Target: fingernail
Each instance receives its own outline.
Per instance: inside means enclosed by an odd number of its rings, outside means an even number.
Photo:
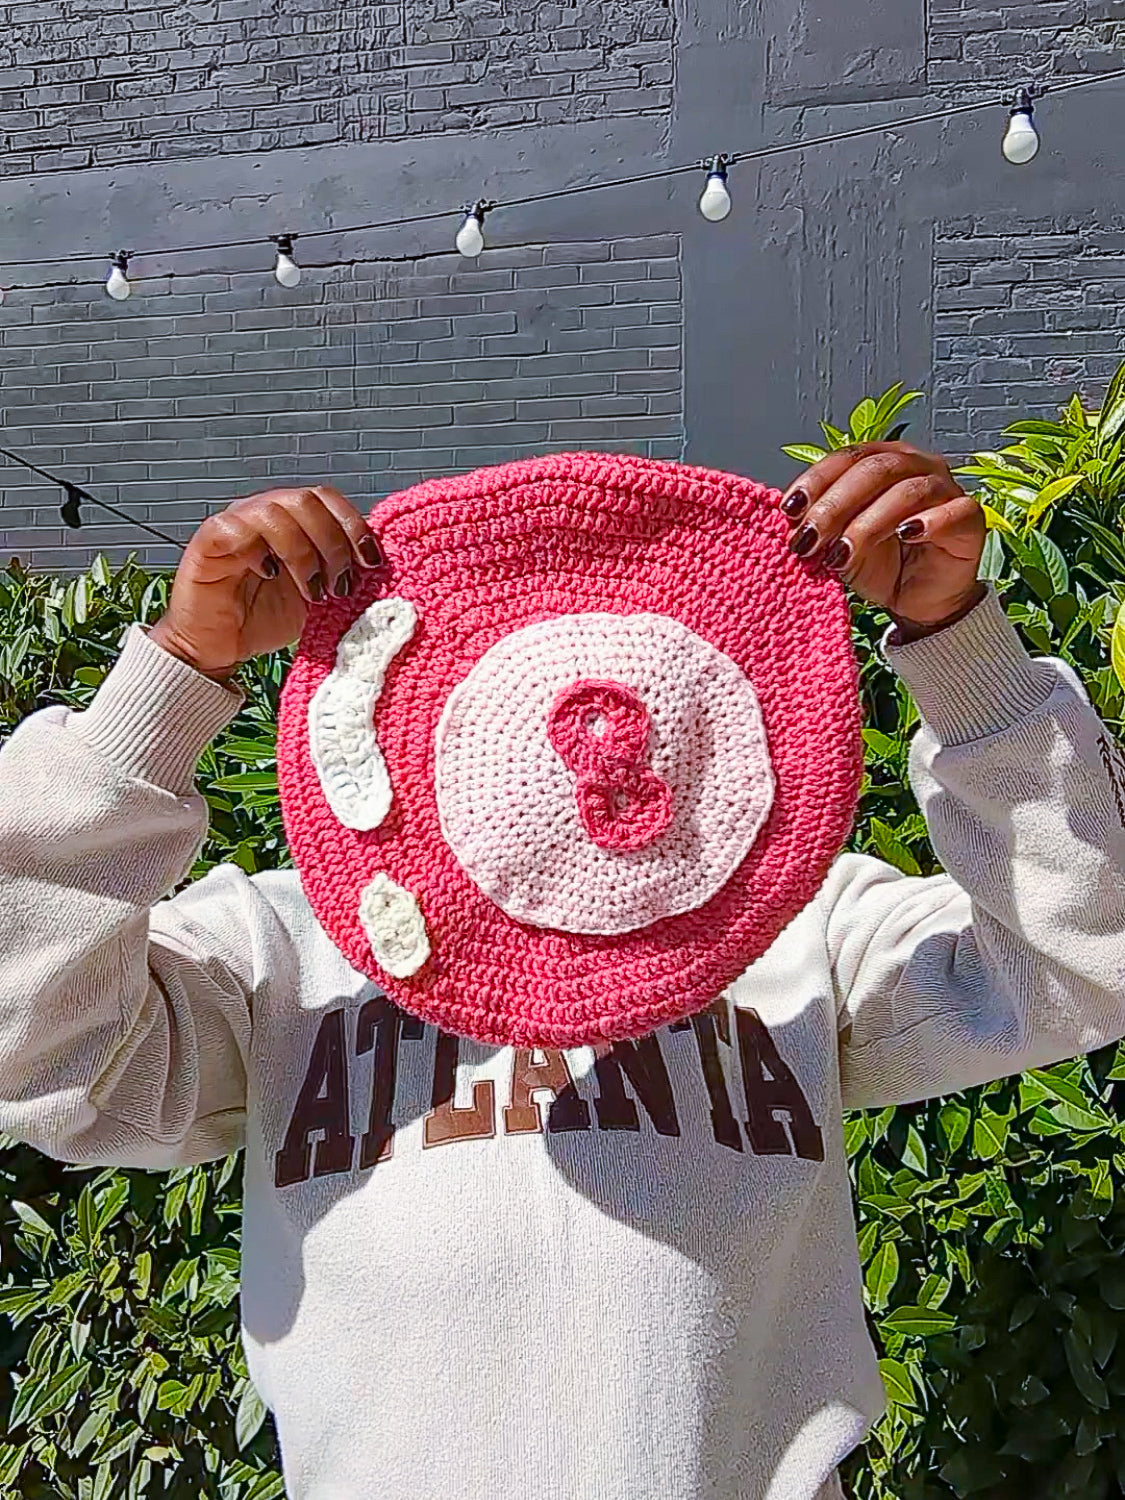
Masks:
[[[795,534],[789,545],[793,554],[799,557],[806,556],[815,546],[819,537],[815,527],[811,525],[805,525]]]
[[[918,518],[912,518],[900,524],[896,529],[897,536],[903,540],[913,540],[921,536],[924,530],[924,522]]]
[[[334,587],[334,594],[338,597],[344,597],[350,595],[352,588],[352,575],[350,569],[344,569],[337,578]]]
[[[364,563],[369,566],[376,567],[382,563],[383,559],[381,549],[373,536],[367,534],[358,541],[357,548]]]
[[[837,572],[845,567],[852,553],[852,545],[849,539],[843,538],[837,538],[827,550],[823,559],[825,567]]]
[[[310,577],[307,584],[308,590],[314,601],[319,601],[323,598],[324,590],[323,580],[321,575],[318,571]]]
[[[808,498],[803,490],[797,489],[782,502],[781,508],[784,514],[793,519],[799,518],[807,508],[809,503]]]
[[[278,576],[279,570],[279,565],[276,559],[271,554],[266,556],[263,565],[263,569],[269,578],[274,578]]]

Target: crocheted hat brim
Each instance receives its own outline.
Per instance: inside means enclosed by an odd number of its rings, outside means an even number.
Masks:
[[[492,1045],[564,1048],[635,1038],[705,1008],[758,957],[817,892],[853,825],[862,770],[861,713],[847,599],[836,577],[791,555],[779,493],[743,478],[667,462],[610,455],[578,454],[534,459],[418,486],[379,503],[369,517],[389,565],[353,595],[312,610],[280,699],[277,768],[284,823],[296,867],[317,919],[344,956],[404,1010],[444,1029]],[[772,782],[757,826],[733,818],[721,827],[731,849],[749,828],[750,847],[730,874],[716,861],[718,889],[694,906],[639,926],[627,891],[616,931],[593,932],[536,924],[528,916],[561,911],[558,879],[549,897],[529,887],[515,917],[500,904],[506,872],[452,847],[439,798],[438,755],[472,789],[471,754],[448,739],[452,695],[469,693],[472,674],[488,653],[529,628],[603,615],[658,618],[692,640],[743,675],[760,712]],[[641,860],[655,837],[676,838],[674,812],[652,785],[662,779],[651,743],[628,785],[640,833],[596,832],[615,812],[595,795],[581,815],[611,854],[591,853],[587,867],[612,882],[613,858]],[[352,747],[335,782],[325,774],[314,725],[337,722],[315,708],[333,688],[339,650],[361,653],[370,691],[338,706]],[[625,687],[598,700],[626,726],[639,710]],[[614,837],[646,841],[639,854],[612,854]],[[496,721],[509,746],[520,721],[510,713]],[[377,956],[371,933],[386,935]]]

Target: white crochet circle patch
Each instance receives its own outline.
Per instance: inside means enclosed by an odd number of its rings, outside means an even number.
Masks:
[[[558,617],[520,629],[495,644],[451,693],[441,715],[435,742],[436,796],[443,835],[470,879],[511,918],[539,927],[601,936],[624,933],[697,908],[719,891],[748,854],[772,807],[775,784],[759,702],[751,683],[735,662],[676,620],[656,614],[591,614]],[[617,823],[618,815],[637,815],[633,824]]]
[[[342,826],[366,832],[380,826],[392,804],[392,787],[373,727],[373,710],[383,687],[386,668],[415,632],[417,616],[412,602],[391,596],[374,602],[352,625],[337,645],[335,666],[315,691],[308,709],[309,753],[329,807]]]

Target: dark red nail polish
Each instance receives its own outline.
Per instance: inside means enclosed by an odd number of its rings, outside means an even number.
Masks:
[[[793,554],[799,557],[804,557],[816,546],[818,535],[815,527],[811,525],[805,525],[795,534],[789,545]]]
[[[314,601],[319,601],[323,598],[324,592],[324,587],[321,574],[318,572],[310,576],[307,584],[308,590]]]
[[[912,518],[900,524],[896,529],[896,534],[903,540],[913,540],[921,536],[924,530],[924,522],[918,518]]]
[[[835,571],[842,570],[847,564],[852,554],[852,544],[847,538],[838,538],[833,542],[824,555],[824,563],[826,568]]]
[[[364,563],[372,567],[378,567],[383,561],[382,552],[375,538],[369,534],[361,538],[357,544],[357,549]]]
[[[797,489],[782,502],[781,508],[784,514],[794,520],[800,517],[807,508],[809,503],[808,498],[804,491]]]
[[[351,594],[352,586],[352,575],[350,569],[345,569],[340,574],[336,580],[334,587],[334,594],[338,597],[345,597]]]
[[[267,555],[263,563],[263,568],[268,577],[272,579],[277,577],[279,572],[279,565],[276,559],[271,555]]]

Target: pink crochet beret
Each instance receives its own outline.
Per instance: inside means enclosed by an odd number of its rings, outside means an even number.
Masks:
[[[277,761],[284,822],[295,864],[316,917],[342,954],[406,1012],[487,1044],[564,1048],[636,1037],[706,1008],[774,939],[816,892],[853,826],[861,773],[860,704],[847,601],[837,578],[792,556],[778,492],[732,475],[633,457],[579,454],[538,458],[418,486],[380,502],[369,516],[389,565],[362,578],[358,594],[312,609],[281,698]]]

